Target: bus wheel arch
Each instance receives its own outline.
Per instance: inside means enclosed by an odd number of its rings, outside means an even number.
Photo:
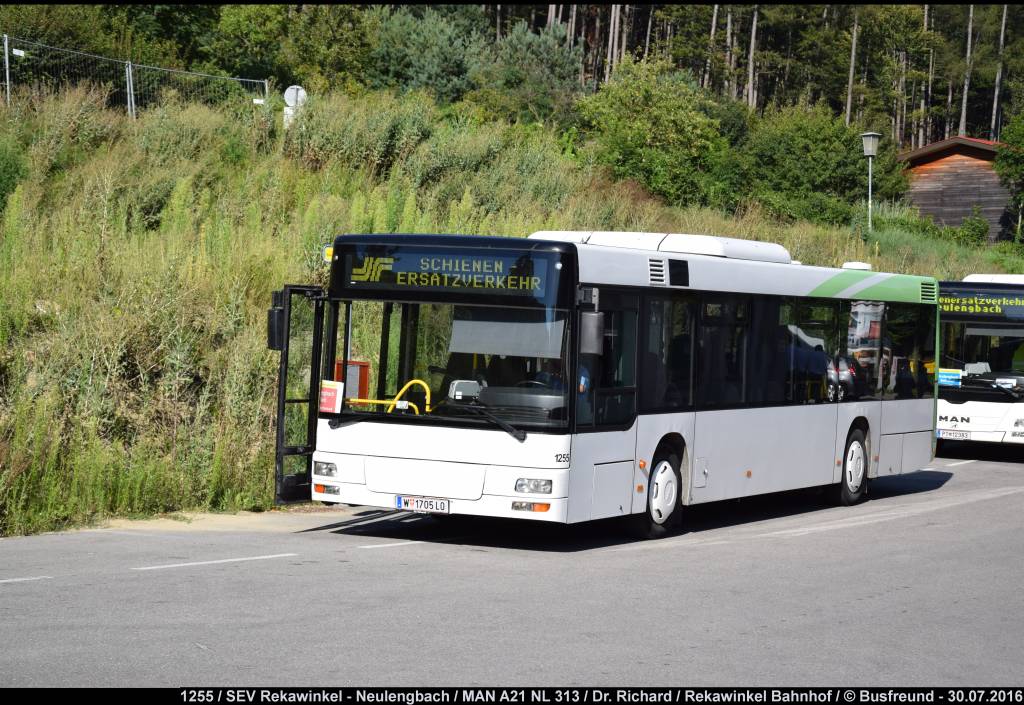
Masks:
[[[680,504],[687,504],[690,487],[690,463],[686,443],[681,434],[673,432],[665,435],[659,441],[652,457],[652,472],[654,467],[653,459],[657,459],[669,453],[674,454],[679,460],[679,470],[681,483],[680,488]]]
[[[631,517],[634,531],[639,537],[648,539],[659,538],[666,535],[679,525],[685,496],[689,486],[683,480],[683,473],[688,473],[688,461],[685,443],[680,435],[675,433],[667,435],[660,440],[651,461],[644,507],[642,512]]]

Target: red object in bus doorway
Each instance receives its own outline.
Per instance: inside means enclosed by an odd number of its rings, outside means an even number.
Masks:
[[[344,361],[336,359],[334,374],[334,379],[345,383],[345,397],[350,398],[367,399],[369,392],[369,375],[370,363],[365,361],[347,361],[347,374],[343,375]]]

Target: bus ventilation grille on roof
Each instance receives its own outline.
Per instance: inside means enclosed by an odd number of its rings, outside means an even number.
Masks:
[[[665,285],[666,283],[665,261],[661,259],[653,259],[649,259],[649,269],[650,285]]]
[[[921,282],[921,301],[927,303],[935,303],[937,299],[936,295],[937,285],[933,282]]]

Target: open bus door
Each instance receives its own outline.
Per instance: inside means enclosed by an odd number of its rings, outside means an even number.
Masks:
[[[315,448],[321,361],[324,293],[318,286],[286,285],[282,290],[273,292],[272,306],[268,311],[268,348],[280,351],[276,424],[275,503],[282,504],[311,499],[312,454]]]

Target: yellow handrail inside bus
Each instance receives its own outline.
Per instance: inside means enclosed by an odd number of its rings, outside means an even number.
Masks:
[[[389,412],[393,409],[398,399],[386,400],[350,398],[346,398],[345,401],[351,403],[371,404],[382,405],[390,405],[388,411]],[[407,402],[408,406],[411,407],[416,415],[420,413],[417,405],[412,402]]]
[[[391,413],[397,403],[404,393],[412,386],[417,384],[423,387],[425,391],[426,399],[425,409],[426,413],[431,413],[431,392],[428,384],[422,380],[418,379],[412,379],[397,393],[387,411],[387,413]]]

